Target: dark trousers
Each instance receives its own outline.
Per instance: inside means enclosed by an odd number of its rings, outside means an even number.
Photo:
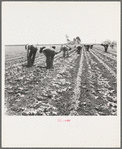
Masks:
[[[51,69],[49,68],[53,67],[53,65],[54,55],[50,55],[52,56],[47,56],[46,59],[47,69]]]
[[[28,64],[26,65],[31,66],[32,66],[34,62],[36,53],[38,51],[30,51],[29,55],[28,56]]]
[[[66,53],[68,58],[69,55],[68,50],[63,50],[63,57],[67,56],[66,55]]]

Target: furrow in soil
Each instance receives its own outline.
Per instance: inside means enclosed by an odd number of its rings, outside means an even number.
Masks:
[[[105,67],[106,67],[113,76],[116,77],[116,73],[114,69],[114,72],[111,67],[107,66],[109,65],[105,63],[107,62],[104,62],[103,58],[97,56],[99,55],[95,54],[94,53],[91,49],[90,54],[91,52],[93,56],[94,54],[94,57],[98,59],[98,61],[100,61],[104,66]]]

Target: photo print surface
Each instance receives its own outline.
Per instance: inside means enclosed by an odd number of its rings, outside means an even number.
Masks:
[[[4,114],[10,116],[87,116],[117,116],[117,69],[117,56],[119,48],[118,45],[119,17],[119,12],[118,5],[114,5],[114,3],[105,3],[95,2],[87,3],[57,2],[13,2],[15,3],[7,2],[3,2],[3,17],[4,51],[4,98],[4,108],[5,106]]]

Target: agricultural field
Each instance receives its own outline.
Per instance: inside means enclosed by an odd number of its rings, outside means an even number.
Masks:
[[[5,112],[6,115],[11,115],[34,116],[36,115],[41,116],[78,116],[85,115],[83,116],[117,115],[117,54],[116,49],[109,48],[107,53],[105,53],[103,47],[101,46],[94,45],[93,49],[86,51],[85,47],[82,48],[81,54],[77,54],[76,50],[72,46],[72,48],[69,52],[69,57],[63,58],[62,52],[56,55],[54,59],[54,67],[50,69],[44,68],[45,64],[45,56],[37,51],[36,58],[33,66],[29,68],[25,67],[27,63],[27,54],[24,46],[6,46],[5,49],[5,96],[4,100]],[[56,45],[56,51],[59,51],[61,45]]]

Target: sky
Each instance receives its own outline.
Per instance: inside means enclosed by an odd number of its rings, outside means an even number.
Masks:
[[[40,2],[42,1],[33,2],[2,2],[2,41],[6,44],[45,44],[55,44],[66,43],[66,39],[65,35],[68,35],[70,40],[72,40],[78,36],[81,38],[81,43],[100,43],[108,39],[112,41],[114,40],[117,41],[120,35],[120,2],[94,2],[96,1],[88,2]]]

